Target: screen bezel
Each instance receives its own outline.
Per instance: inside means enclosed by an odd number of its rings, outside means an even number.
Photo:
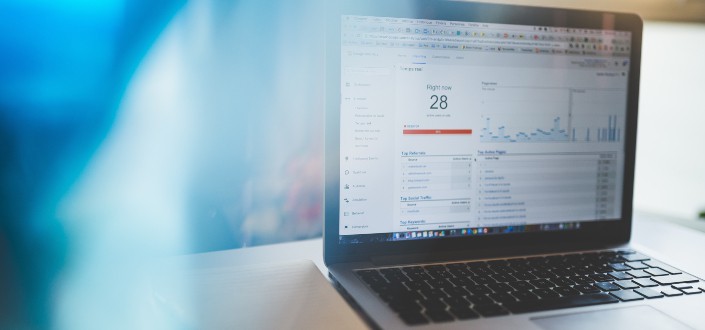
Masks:
[[[325,159],[324,260],[327,265],[344,262],[367,261],[372,257],[451,253],[465,251],[490,250],[500,248],[506,251],[519,251],[538,246],[549,246],[559,250],[568,250],[575,247],[616,245],[629,242],[633,209],[632,205],[636,146],[636,131],[639,89],[641,46],[643,23],[640,17],[634,14],[477,3],[438,0],[434,1],[406,0],[380,1],[358,1],[352,0],[328,4],[326,19],[326,42]],[[622,210],[620,219],[582,222],[579,229],[564,231],[536,232],[481,236],[448,237],[440,239],[352,244],[339,244],[340,182],[339,178],[340,154],[340,63],[341,59],[340,22],[341,15],[351,15],[414,18],[492,23],[592,29],[609,29],[632,32],[632,38],[625,135],[624,189],[622,195]]]

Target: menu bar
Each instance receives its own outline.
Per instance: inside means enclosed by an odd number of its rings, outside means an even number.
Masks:
[[[438,49],[522,53],[580,55],[628,57],[631,50],[631,32],[623,31],[581,29],[534,26],[426,20],[351,16],[343,16],[343,28],[342,39],[343,45],[356,46],[387,47],[426,49]]]

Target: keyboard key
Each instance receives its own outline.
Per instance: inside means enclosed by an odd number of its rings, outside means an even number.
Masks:
[[[507,304],[505,307],[514,313],[523,313],[557,309],[587,306],[619,302],[616,298],[604,293],[597,293],[595,294],[589,294],[548,299],[524,303]]]
[[[661,265],[657,267],[661,269],[662,269],[669,273],[673,275],[681,274],[683,273],[679,270],[675,268],[667,266],[668,265]]]
[[[448,288],[443,288],[443,291],[447,294],[452,297],[461,297],[469,295],[468,291],[461,287],[450,287]]]
[[[470,308],[465,307],[463,308],[451,308],[449,311],[459,319],[474,319],[479,318],[479,314],[478,314],[470,309]]]
[[[577,284],[590,284],[594,282],[593,280],[585,276],[574,276],[569,278]]]
[[[618,280],[624,280],[633,278],[632,276],[627,274],[623,272],[611,272],[607,274]]]
[[[521,302],[535,301],[539,299],[539,297],[535,294],[529,291],[516,291],[511,293],[515,298]]]
[[[476,284],[476,283],[469,278],[467,277],[458,277],[448,280],[455,285],[459,287],[466,286],[472,286]]]
[[[629,262],[640,261],[645,261],[650,259],[649,257],[644,255],[640,253],[633,253],[635,254],[630,254],[622,255],[620,256]]]
[[[439,271],[428,272],[436,279],[449,279],[454,277],[449,271],[445,270],[437,270]]]
[[[576,274],[581,275],[586,275],[594,273],[589,265],[584,265],[582,266],[574,267],[573,270]]]
[[[496,281],[490,277],[488,276],[475,276],[471,278],[474,281],[479,284],[483,284],[496,283]]]
[[[545,279],[539,279],[535,280],[532,280],[528,282],[538,288],[549,288],[555,286],[553,283]]]
[[[495,292],[499,292],[498,293],[513,291],[513,288],[507,284],[505,283],[493,283],[491,284],[487,284],[486,286]]]
[[[400,313],[409,312],[420,312],[422,309],[422,307],[414,301],[394,301],[389,303],[390,308],[396,312]]]
[[[449,298],[444,298],[442,299],[446,304],[452,308],[457,308],[470,307],[471,303],[465,299],[461,297],[447,297]]]
[[[427,280],[426,282],[432,287],[438,289],[446,288],[449,287],[453,287],[453,284],[448,281],[445,279],[435,279],[433,280]]]
[[[461,277],[466,278],[473,275],[469,270],[465,268],[466,269],[456,268],[454,268],[449,270],[449,271],[453,276],[457,277]]]
[[[446,311],[444,310],[429,310],[425,311],[426,316],[432,320],[434,322],[446,322],[453,321],[454,317]]]
[[[659,268],[650,268],[643,270],[647,273],[652,275],[653,276],[659,276],[668,275],[669,273]]]
[[[527,272],[533,269],[532,268],[532,267],[527,264],[514,263],[510,263],[510,267],[514,269],[517,272]]]
[[[490,276],[497,282],[499,282],[503,283],[517,281],[517,277],[516,279],[514,276],[507,274],[495,274]]]
[[[692,276],[685,274],[682,274],[678,275],[673,275],[654,277],[653,280],[659,284],[662,285],[681,283],[692,282],[698,282],[698,279]]]
[[[634,291],[648,299],[659,298],[663,297],[663,294],[657,291],[651,289],[645,288],[641,288],[639,289],[635,289]]]
[[[545,257],[540,256],[538,257],[530,257],[525,259],[529,265],[541,265],[546,263],[547,261]]]
[[[609,276],[605,274],[593,274],[588,276],[596,282],[609,282],[613,280],[612,277]]]
[[[405,286],[401,283],[396,282],[392,283],[386,282],[379,282],[371,284],[370,283],[370,287],[374,290],[379,293],[385,292],[396,291],[405,291],[407,290]]]
[[[620,256],[614,256],[607,259],[608,263],[622,263],[626,261],[628,261],[627,260]]]
[[[513,274],[514,276],[515,277],[520,280],[532,280],[537,278],[535,275],[526,271],[521,271]]]
[[[491,266],[490,268],[498,274],[496,275],[506,275],[514,272],[514,269],[513,269],[508,266],[504,265],[505,266]]]
[[[660,291],[666,296],[670,297],[675,296],[679,296],[684,294],[680,291],[672,288],[661,288]]]
[[[441,289],[431,289],[423,288],[425,289],[421,289],[418,291],[428,299],[434,298],[435,299],[445,298],[449,296]]]
[[[550,281],[557,285],[555,286],[569,286],[574,284],[576,283],[566,277],[558,277],[560,278],[555,278]]]
[[[431,287],[424,281],[410,281],[405,283],[408,288],[412,290],[418,290],[431,289]]]
[[[633,282],[629,280],[625,280],[621,281],[618,281],[613,283],[624,289],[631,289],[638,288],[639,286]]]
[[[399,274],[394,273],[386,275],[385,274],[385,278],[391,283],[400,283],[405,282],[410,280],[409,278],[402,274]]]
[[[651,276],[651,275],[642,270],[630,270],[632,271],[627,271],[626,273],[635,278],[647,278]]]
[[[613,295],[623,301],[629,301],[640,300],[644,299],[642,295],[638,294],[631,290],[627,290],[623,291],[614,291],[609,294]]]
[[[426,300],[422,300],[421,299],[420,304],[428,310],[444,310],[448,307],[445,303],[440,300],[436,299],[428,299]]]
[[[514,290],[521,291],[534,289],[535,287],[529,283],[525,281],[516,281],[518,282],[514,282],[508,283]]]
[[[596,273],[601,273],[599,274],[606,273],[612,271],[612,269],[611,268],[604,265],[597,265],[592,267],[591,266],[591,270]]]
[[[591,284],[580,284],[582,285],[577,285],[573,287],[573,288],[578,290],[583,293],[596,293],[601,292],[601,289],[600,289],[596,287]]]
[[[491,275],[496,273],[490,269],[487,265],[476,265],[474,266],[468,266],[469,270],[478,276],[486,276]]]
[[[485,305],[477,306],[474,308],[476,312],[483,316],[488,317],[494,316],[505,315],[509,314],[509,312],[500,306],[495,304],[491,304],[493,305]]]
[[[575,272],[572,271],[567,269],[554,269],[553,268],[552,273],[559,277],[571,276],[576,275]]]
[[[385,279],[379,274],[377,273],[378,274],[374,274],[362,275],[361,277],[363,281],[370,285],[388,284],[389,282]]]
[[[688,295],[694,294],[698,294],[702,292],[699,288],[686,288],[681,290],[682,292]]]
[[[515,302],[518,300],[508,293],[494,293],[487,295],[495,301],[501,303],[506,303]]]
[[[684,283],[678,283],[680,284],[675,284],[671,286],[672,288],[681,290],[683,289],[692,288],[693,286],[692,284]]]
[[[549,272],[544,270],[539,270],[537,269],[533,271],[532,270],[530,276],[526,276],[529,278],[523,278],[521,279],[529,280],[539,278],[545,279],[549,278],[553,278],[557,276]]]
[[[483,261],[473,261],[475,262],[470,262],[466,263],[466,266],[471,269],[476,268],[478,268],[487,267],[487,263]]]
[[[625,265],[628,266],[633,269],[644,269],[649,268],[649,266],[641,262],[626,262]]]
[[[540,298],[545,299],[555,298],[559,297],[559,294],[554,291],[550,289],[534,289],[532,292],[540,297]]]
[[[580,292],[570,287],[564,287],[559,287],[553,288],[553,291],[562,295],[563,296],[573,296],[578,295],[581,293]]]
[[[407,273],[406,275],[413,281],[422,281],[434,279],[428,274],[426,273]]]
[[[609,267],[616,271],[622,271],[631,270],[632,268],[621,263],[611,263],[613,264],[609,264]]]
[[[596,283],[595,285],[604,291],[615,291],[620,290],[620,287],[612,283],[608,282],[599,282],[601,283]]]
[[[650,279],[646,278],[641,278],[643,279],[636,279],[632,281],[643,287],[649,287],[658,286],[658,284]]]
[[[492,299],[485,295],[470,295],[472,296],[468,296],[465,298],[476,306],[481,305],[495,304],[494,303]]]
[[[682,273],[681,271],[675,268],[669,266],[660,262],[652,260],[648,260],[650,261],[644,261],[643,263],[650,266],[651,267],[659,268],[673,275]]]
[[[475,285],[471,286],[466,286],[465,289],[469,292],[474,295],[482,295],[493,292],[490,289],[485,286],[481,285]]]

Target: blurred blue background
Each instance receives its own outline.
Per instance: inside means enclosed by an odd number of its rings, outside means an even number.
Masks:
[[[234,2],[162,0],[50,1],[3,0],[0,4],[0,139],[1,161],[0,270],[0,328],[101,328],[113,320],[116,328],[157,327],[148,316],[149,302],[140,283],[155,258],[176,254],[217,250],[320,236],[322,189],[322,117],[323,34],[322,21],[309,19],[322,9],[321,2],[243,1]]]
[[[0,294],[0,328],[53,328],[64,329],[127,328],[173,328],[156,316],[149,275],[157,259],[173,255],[236,248],[321,236],[322,226],[323,150],[323,0],[284,1],[152,0],[1,0],[0,9]],[[702,207],[705,155],[691,153],[705,139],[697,118],[686,122],[664,120],[664,116],[694,118],[704,102],[695,96],[702,86],[704,49],[694,44],[686,54],[660,45],[676,36],[683,45],[703,38],[705,30],[702,24],[651,23],[646,26],[640,128],[638,156],[636,205],[649,210],[687,216]],[[694,142],[681,145],[691,155],[685,169],[668,177],[660,169],[679,159],[662,156],[664,147],[674,148],[664,135]],[[615,2],[617,9],[641,9],[670,19],[705,20],[684,4],[668,12],[657,6],[636,6],[633,0]],[[571,2],[572,6],[606,6],[609,1]],[[661,109],[675,98],[683,104],[665,114]],[[677,85],[682,77],[701,84]]]

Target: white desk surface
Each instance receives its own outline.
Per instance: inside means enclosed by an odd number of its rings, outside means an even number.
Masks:
[[[638,250],[701,277],[705,276],[705,264],[700,256],[705,250],[705,233],[676,224],[656,215],[646,214],[636,214],[634,222],[632,244]],[[180,256],[173,260],[187,267],[200,268],[212,268],[251,264],[307,259],[311,260],[316,264],[323,274],[327,276],[327,269],[323,262],[322,253],[322,239],[312,239],[308,240],[231,250],[227,250]]]

